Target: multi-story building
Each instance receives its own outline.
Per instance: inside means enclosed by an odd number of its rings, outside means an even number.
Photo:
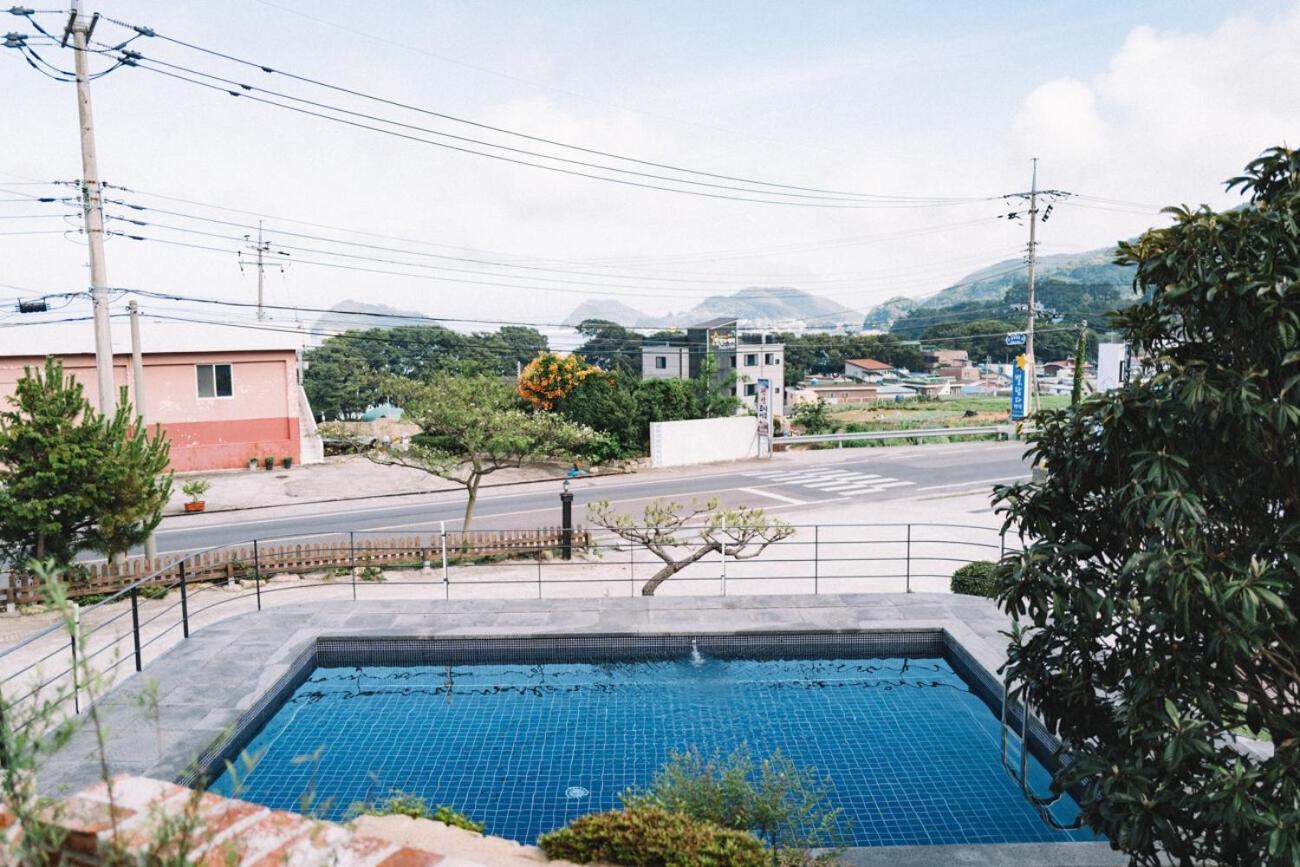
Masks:
[[[677,378],[696,380],[711,367],[713,379],[720,389],[734,375],[732,387],[737,398],[751,410],[756,409],[757,380],[766,379],[770,382],[773,415],[781,416],[784,402],[784,344],[769,341],[765,333],[740,333],[735,318],[722,317],[687,328],[683,335],[648,342],[642,346],[642,379]]]

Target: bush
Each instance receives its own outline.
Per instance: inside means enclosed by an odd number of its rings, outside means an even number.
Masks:
[[[952,593],[977,596],[988,598],[995,598],[997,590],[995,576],[997,565],[990,561],[974,561],[959,568],[952,575],[950,589]]]
[[[738,831],[752,832],[772,850],[777,864],[805,864],[814,860],[807,850],[841,845],[848,824],[842,818],[842,809],[830,805],[830,783],[813,768],[799,767],[779,751],[756,762],[744,743],[724,758],[717,750],[706,760],[696,747],[682,753],[671,753],[668,761],[644,791],[628,791],[621,798],[628,809],[655,808],[680,813],[699,821]]]
[[[423,798],[402,792],[395,792],[386,799],[374,804],[360,804],[353,807],[356,813],[376,816],[401,815],[416,819],[428,819],[438,821],[448,825],[481,834],[486,826],[482,823],[476,822],[461,812],[449,806],[441,805],[431,808]]]
[[[728,829],[655,807],[639,807],[620,811],[592,814],[578,818],[567,827],[542,835],[538,842],[548,857],[582,863],[605,862],[632,867],[765,867],[769,857],[761,842],[752,833]]]

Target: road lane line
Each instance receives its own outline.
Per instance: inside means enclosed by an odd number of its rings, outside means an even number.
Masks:
[[[807,502],[778,494],[766,490],[755,488],[739,488],[735,490],[747,493],[769,497],[793,505],[803,505]]]
[[[920,491],[936,490],[971,486],[1001,482],[1023,480],[1029,477],[1021,475],[979,480],[974,480],[956,483],[923,487],[916,489]]]

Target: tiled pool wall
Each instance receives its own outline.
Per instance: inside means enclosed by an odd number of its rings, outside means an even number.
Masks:
[[[995,717],[1001,719],[1003,694],[1001,683],[945,630],[801,631],[690,634],[442,638],[390,637],[319,637],[296,657],[285,673],[243,713],[228,733],[208,747],[176,780],[186,786],[211,782],[225,770],[316,668],[511,663],[555,663],[597,661],[624,661],[679,657],[695,650],[719,658],[746,658],[758,654],[789,659],[825,657],[839,655],[888,658],[944,657]],[[1031,755],[1053,774],[1061,767],[1060,742],[1032,715],[1026,732]],[[1021,705],[1012,701],[1007,708],[1007,722],[1018,736],[1023,718]]]

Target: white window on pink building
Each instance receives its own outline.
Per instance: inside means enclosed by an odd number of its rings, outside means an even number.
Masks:
[[[198,398],[233,397],[232,365],[228,364],[196,364],[197,383]]]

